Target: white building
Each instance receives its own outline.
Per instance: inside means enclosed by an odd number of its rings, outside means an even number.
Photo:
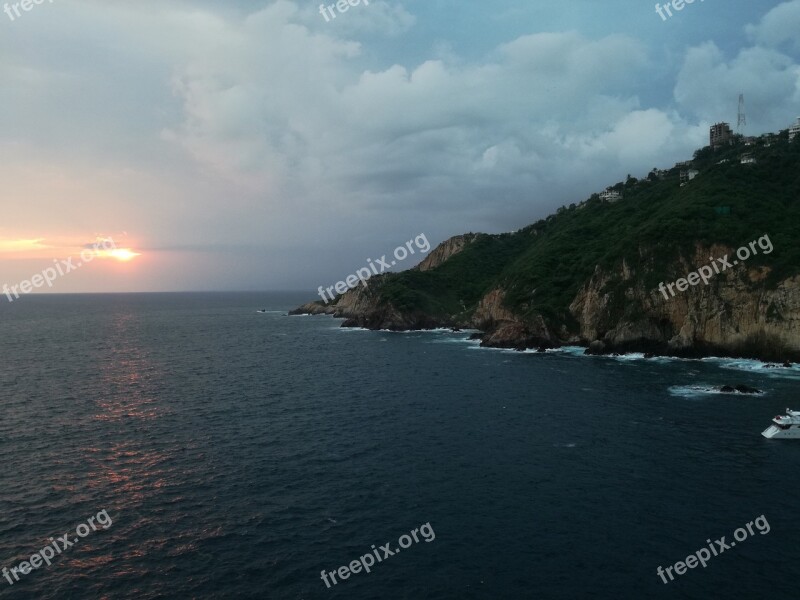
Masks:
[[[616,190],[608,189],[598,195],[602,201],[613,202],[619,201],[622,197],[622,194]]]
[[[800,135],[800,117],[798,117],[796,122],[789,130],[789,139],[792,140],[797,136]]]
[[[687,170],[682,170],[680,173],[680,177],[681,187],[687,183],[695,178],[699,173],[699,171],[694,169],[689,169]]]
[[[757,160],[750,154],[745,154],[741,156],[741,164],[756,164]]]

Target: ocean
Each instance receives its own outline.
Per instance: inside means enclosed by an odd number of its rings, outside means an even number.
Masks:
[[[467,332],[440,331],[405,333],[343,329],[330,317],[288,317],[285,312],[313,297],[295,292],[28,296],[0,306],[2,416],[0,426],[0,561],[14,585],[0,575],[0,598],[73,599],[229,598],[324,599],[797,598],[800,553],[798,515],[800,442],[764,439],[759,433],[786,407],[800,408],[800,368],[774,369],[752,360],[683,360],[582,356],[580,348],[541,353],[480,349]],[[724,535],[728,549],[665,584],[657,573],[714,543]],[[58,549],[51,563],[21,574],[19,564],[53,542]],[[712,386],[743,383],[765,391],[759,396],[710,393]],[[110,525],[89,527],[77,528],[106,510]],[[753,532],[733,545],[735,531],[750,523]],[[66,535],[73,544],[66,549],[49,539]],[[752,526],[761,516],[769,531]]]

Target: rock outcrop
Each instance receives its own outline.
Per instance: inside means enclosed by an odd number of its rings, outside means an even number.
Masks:
[[[336,298],[333,303],[325,304],[319,301],[305,304],[289,312],[289,315],[318,315],[323,314],[344,319],[342,327],[359,327],[371,329],[383,329],[397,331],[431,329],[441,327],[457,327],[462,324],[434,317],[420,311],[401,311],[390,302],[385,301],[379,293],[387,275],[378,275],[368,280],[366,286],[359,285]]]
[[[373,329],[403,330],[430,329],[441,327],[459,328],[471,326],[468,321],[442,316],[429,315],[420,311],[401,311],[381,297],[380,290],[386,280],[387,275],[378,275],[369,279],[366,285],[360,285],[336,297],[333,302],[326,304],[320,301],[307,303],[289,312],[289,315],[314,315],[325,314],[344,319],[343,327],[361,327]],[[479,234],[466,234],[453,237],[440,244],[420,263],[412,270],[429,271],[435,269],[460,252],[477,238]]]
[[[498,288],[491,291],[482,298],[472,317],[471,326],[485,332],[481,342],[481,346],[523,349],[534,347],[544,348],[559,345],[560,341],[552,334],[541,316],[532,320],[523,320],[505,306],[505,292]]]
[[[413,269],[420,271],[428,271],[436,268],[453,256],[461,252],[466,246],[474,241],[478,236],[478,234],[471,233],[462,235],[454,236],[439,245],[421,262]]]

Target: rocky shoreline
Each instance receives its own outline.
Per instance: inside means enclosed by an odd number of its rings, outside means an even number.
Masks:
[[[525,331],[524,327],[505,324],[491,331],[480,330],[472,322],[459,322],[451,320],[438,320],[427,317],[397,320],[388,319],[386,314],[365,316],[350,312],[342,307],[333,304],[325,305],[319,302],[310,302],[288,312],[288,316],[309,315],[325,315],[342,320],[341,327],[346,327],[398,332],[411,331],[428,331],[438,329],[448,329],[455,332],[478,329],[469,339],[479,341],[481,347],[523,351],[535,349],[540,352],[567,346],[583,347],[585,355],[606,356],[621,356],[633,353],[643,354],[645,358],[663,357],[691,359],[699,359],[713,357],[751,359],[765,362],[765,368],[784,369],[800,362],[796,357],[787,357],[777,360],[773,358],[767,359],[755,352],[733,352],[727,348],[710,345],[679,349],[670,348],[667,344],[656,344],[651,341],[634,342],[619,346],[609,346],[598,340],[590,341],[573,338],[562,342],[539,338]]]

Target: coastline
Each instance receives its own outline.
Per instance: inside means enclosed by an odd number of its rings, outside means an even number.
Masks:
[[[431,331],[471,333],[470,339],[476,341],[481,348],[513,351],[523,353],[542,353],[560,351],[571,348],[582,348],[581,354],[588,356],[629,357],[640,354],[642,359],[659,358],[689,360],[738,359],[758,361],[767,368],[788,369],[800,364],[797,357],[788,356],[782,359],[778,359],[752,352],[736,352],[713,344],[703,344],[681,349],[672,349],[649,340],[642,340],[640,344],[629,342],[625,347],[604,345],[575,338],[562,342],[539,340],[527,345],[515,340],[503,342],[492,337],[493,332],[479,329],[469,324],[436,323],[432,320],[430,326],[420,327],[394,325],[387,327],[365,325],[356,316],[339,314],[335,305],[326,306],[311,302],[289,311],[286,316],[329,316],[339,321],[342,328],[398,333],[425,332]]]

